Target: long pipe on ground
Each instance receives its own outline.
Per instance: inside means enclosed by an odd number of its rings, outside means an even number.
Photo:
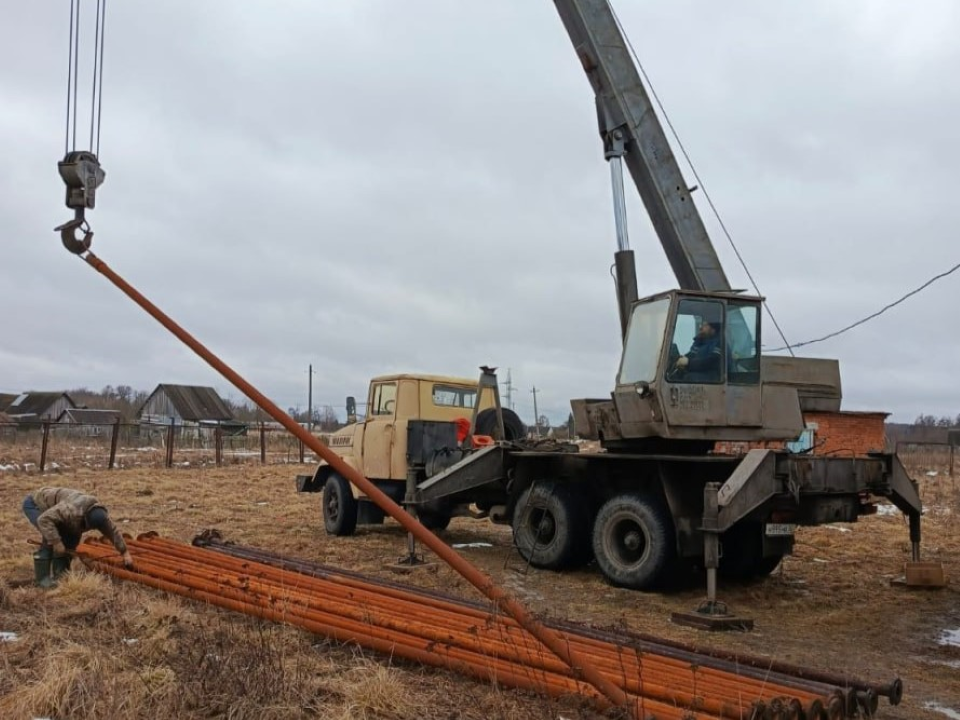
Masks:
[[[489,612],[431,602],[426,603],[415,593],[391,589],[389,596],[374,583],[362,584],[354,580],[347,588],[331,578],[320,578],[263,564],[255,568],[248,563],[225,554],[202,550],[157,537],[143,537],[130,545],[167,554],[162,560],[151,555],[151,562],[198,576],[209,577],[213,566],[224,572],[244,574],[242,585],[251,591],[258,591],[261,585],[252,583],[246,578],[255,576],[258,582],[265,582],[268,593],[278,582],[295,602],[314,603],[314,598],[323,598],[322,608],[342,607],[338,614],[356,616],[376,612],[403,619],[403,623],[426,622],[431,626],[422,635],[441,627],[446,632],[462,632],[469,642],[476,639],[481,631],[489,634],[494,631],[506,646],[495,651],[510,655],[517,646],[527,645],[531,638],[508,619],[492,617]],[[709,690],[712,695],[733,702],[746,695],[758,697],[775,684],[791,689],[798,698],[807,701],[830,695],[834,688],[767,674],[757,679],[734,668],[713,668],[704,665],[702,656],[692,656],[683,660],[660,657],[647,651],[624,648],[614,639],[599,641],[581,637],[574,633],[563,633],[563,638],[596,663],[598,668],[618,678],[625,673],[652,680],[667,680],[685,687]],[[538,666],[556,670],[546,659],[538,659]],[[223,583],[232,584],[231,576],[223,576]],[[628,683],[624,688],[629,691],[639,690]],[[363,604],[362,609],[341,603]],[[544,651],[538,644],[537,653]]]
[[[393,582],[389,598],[372,578],[365,586],[354,572],[347,587],[339,584],[340,577],[318,577],[179,543],[148,533],[128,542],[142,575],[189,588],[181,594],[202,599],[216,595],[232,603],[222,606],[243,612],[242,604],[255,609],[248,614],[261,615],[257,608],[280,611],[287,621],[305,628],[310,621],[348,633],[351,639],[374,649],[393,641],[393,653],[417,660],[422,652],[432,650],[451,660],[443,665],[484,679],[499,678],[502,682],[554,695],[575,692],[598,701],[540,644],[531,647],[532,638],[505,617],[496,617],[475,608],[427,602],[415,587],[406,594]],[[710,658],[694,653],[684,660],[623,646],[618,638],[580,636],[576,629],[563,632],[563,638],[592,662],[611,682],[616,682],[646,711],[663,717],[663,708],[653,709],[654,702],[720,717],[755,717],[759,706],[784,717],[803,713],[807,719],[838,718],[856,711],[857,696],[845,697],[837,688],[772,674],[752,678],[742,673],[743,668],[726,669],[727,662],[713,660],[719,667],[710,667]],[[96,562],[97,567],[109,572],[119,568],[119,560],[104,540],[88,542],[81,547],[81,556]]]
[[[376,504],[495,604],[501,607],[525,629],[570,667],[575,677],[585,679],[614,705],[625,707],[636,718],[641,718],[641,708],[629,700],[625,692],[585,661],[581,654],[565,644],[557,632],[538,621],[523,605],[508,594],[487,575],[473,565],[424,526],[366,478],[351,467],[201,343],[127,282],[91,251],[82,256],[85,262],[100,273],[228,380],[258,406],[283,426]]]

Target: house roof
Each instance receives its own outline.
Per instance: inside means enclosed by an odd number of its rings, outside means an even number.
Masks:
[[[41,416],[63,397],[67,399],[70,406],[75,406],[74,401],[64,392],[31,392],[20,395],[9,405],[5,409],[6,413],[11,416],[32,415]]]
[[[233,420],[232,413],[213,388],[209,387],[163,384],[159,384],[144,404],[144,408],[157,393],[162,392],[167,396],[182,419],[189,421],[198,422],[202,420]],[[142,414],[142,406],[138,414]]]
[[[120,415],[119,411],[106,409],[68,408],[62,412],[57,421],[62,422],[69,417],[73,422],[85,424],[111,424],[115,422]]]
[[[6,393],[0,393],[0,411],[4,411],[19,395]]]

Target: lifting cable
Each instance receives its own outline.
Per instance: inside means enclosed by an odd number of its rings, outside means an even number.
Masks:
[[[96,190],[106,178],[99,161],[101,130],[106,0],[97,0],[94,25],[93,64],[90,107],[89,144],[87,149],[78,149],[77,139],[79,122],[78,114],[79,106],[78,97],[80,69],[81,0],[70,0],[68,62],[64,156],[58,163],[58,171],[66,186],[66,206],[74,211],[74,218],[56,228],[65,247],[71,252],[79,254],[89,249],[94,235],[85,218],[85,209],[94,209]],[[81,237],[76,236],[77,229],[83,233]]]
[[[611,9],[614,19],[645,82],[685,160],[690,167],[691,171],[722,231],[733,250],[738,261],[745,272],[754,290],[758,296],[763,296],[755,280],[712,199],[693,162],[682,142],[636,52],[630,39],[615,10],[611,4]],[[763,304],[786,349],[794,356],[793,347],[786,338],[767,301],[763,299]]]

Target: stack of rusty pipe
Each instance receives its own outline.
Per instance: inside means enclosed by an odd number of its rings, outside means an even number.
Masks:
[[[77,553],[91,567],[117,577],[263,619],[291,624],[340,642],[356,644],[395,657],[447,669],[504,686],[521,688],[556,697],[578,695],[605,709],[610,701],[510,618],[490,608],[390,582],[295,561],[288,561],[261,551],[218,543],[209,548],[186,545],[148,533],[128,542],[136,567],[126,571],[112,546],[101,540],[83,543]],[[690,718],[775,718],[836,720],[858,714],[871,715],[877,710],[877,696],[892,687],[849,682],[840,685],[814,673],[790,673],[695,652],[681,646],[556,623],[554,627],[566,642],[634,701],[641,717],[662,720]]]

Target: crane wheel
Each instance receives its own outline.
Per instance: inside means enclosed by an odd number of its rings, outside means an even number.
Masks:
[[[562,569],[584,558],[584,546],[589,547],[588,523],[583,502],[567,487],[551,483],[536,483],[525,490],[518,499],[514,509],[512,523],[514,542],[521,556],[533,566],[548,569]]]
[[[664,580],[670,565],[676,554],[676,540],[669,511],[659,499],[642,494],[626,493],[611,498],[600,509],[594,522],[593,549],[598,564],[605,577],[614,585],[643,590],[650,589]]]
[[[338,474],[334,473],[329,476],[324,486],[322,494],[322,503],[324,526],[327,533],[336,536],[348,536],[354,534],[358,519],[358,504],[352,493],[349,482]]]

